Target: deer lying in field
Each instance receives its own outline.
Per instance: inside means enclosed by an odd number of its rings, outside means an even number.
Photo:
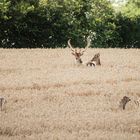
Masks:
[[[2,112],[3,108],[3,107],[6,102],[5,98],[4,97],[0,97],[0,107]]]
[[[70,38],[68,41],[68,45],[70,48],[72,52],[72,55],[74,55],[76,60],[76,64],[80,65],[84,63],[83,62],[81,58],[81,57],[87,49],[91,44],[91,40],[89,36],[87,38],[87,44],[85,48],[86,49],[80,50],[82,49],[74,49],[71,44],[70,42]],[[100,60],[100,54],[98,53],[96,54],[95,54],[93,58],[88,62],[85,64],[88,66],[92,66],[101,65]]]
[[[100,54],[98,53],[96,54],[95,54],[93,58],[88,62],[85,64],[88,66],[92,66],[93,64],[96,65],[101,65],[100,58]]]

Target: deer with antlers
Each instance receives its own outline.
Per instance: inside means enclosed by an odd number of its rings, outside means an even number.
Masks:
[[[78,65],[83,64],[83,62],[81,58],[81,57],[87,49],[87,47],[88,49],[91,44],[91,40],[89,35],[87,38],[87,44],[85,48],[86,49],[81,50],[81,49],[78,50],[73,48],[70,42],[70,38],[68,41],[68,45],[70,48],[72,52],[72,55],[74,55],[76,60],[76,62]],[[90,61],[85,64],[88,66],[90,66],[101,65],[100,60],[100,54],[98,53],[96,54],[95,55]]]

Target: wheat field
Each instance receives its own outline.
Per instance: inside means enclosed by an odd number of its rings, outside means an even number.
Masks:
[[[94,54],[100,52],[101,66],[94,67],[78,66],[74,64],[74,56],[72,56],[70,51],[67,47],[66,49],[0,49],[0,96],[4,97],[7,101],[2,111],[0,111],[0,140],[140,140],[140,107],[138,103],[140,102],[140,49],[91,49],[89,48],[82,58],[85,63],[92,58]],[[123,96],[128,96],[131,100],[126,106],[126,110],[119,109],[119,103]]]

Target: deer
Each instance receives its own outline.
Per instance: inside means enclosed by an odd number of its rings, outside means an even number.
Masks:
[[[89,35],[87,38],[87,44],[85,48],[86,49],[80,50],[82,49],[77,50],[79,49],[74,49],[71,44],[71,42],[70,44],[71,39],[68,40],[68,45],[72,52],[72,55],[74,55],[76,60],[76,64],[79,65],[83,64],[83,62],[81,58],[81,57],[87,49],[87,47],[88,49],[91,44],[91,40]],[[100,60],[100,54],[98,53],[96,54],[95,54],[93,58],[85,64],[87,65],[85,66],[92,66],[101,65]]]
[[[95,54],[93,58],[88,62],[85,64],[88,66],[90,66],[95,65],[93,66],[98,65],[100,66],[101,65],[100,58],[100,53],[96,53],[98,54]]]
[[[125,96],[121,99],[119,107],[123,109],[124,110],[125,110],[126,104],[132,100],[128,97],[126,96]]]

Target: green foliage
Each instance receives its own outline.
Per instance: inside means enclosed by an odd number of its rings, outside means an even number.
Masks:
[[[119,28],[118,27],[118,32],[122,39],[123,40],[119,43],[124,47],[135,47],[139,48],[140,46],[140,1],[136,0],[129,0],[126,5],[122,8],[122,12],[118,14],[116,20],[117,18],[117,25]]]
[[[5,0],[1,0],[0,3],[0,14],[1,18],[5,19],[9,18],[6,16],[7,11],[8,12],[10,4],[10,1]]]
[[[127,17],[132,18],[130,19],[136,18],[140,16],[140,1],[138,0],[129,0],[125,6],[123,7],[122,11],[123,15],[125,15]]]
[[[124,7],[124,14],[119,14],[116,16],[111,4],[108,0],[13,0],[1,0],[0,3],[0,46],[5,48],[9,48],[13,47],[18,48],[23,48],[52,47],[67,47],[67,41],[70,37],[72,39],[74,46],[83,47],[84,40],[89,34],[93,42],[92,47],[119,47],[120,45],[124,46],[133,43],[138,40],[140,34],[135,34],[139,28],[138,23],[139,25],[139,15],[137,15],[130,20],[131,14],[129,16],[125,14],[127,10]],[[133,33],[130,32],[129,38],[125,37],[129,28],[130,22],[133,29]],[[133,41],[131,42],[127,40]]]

